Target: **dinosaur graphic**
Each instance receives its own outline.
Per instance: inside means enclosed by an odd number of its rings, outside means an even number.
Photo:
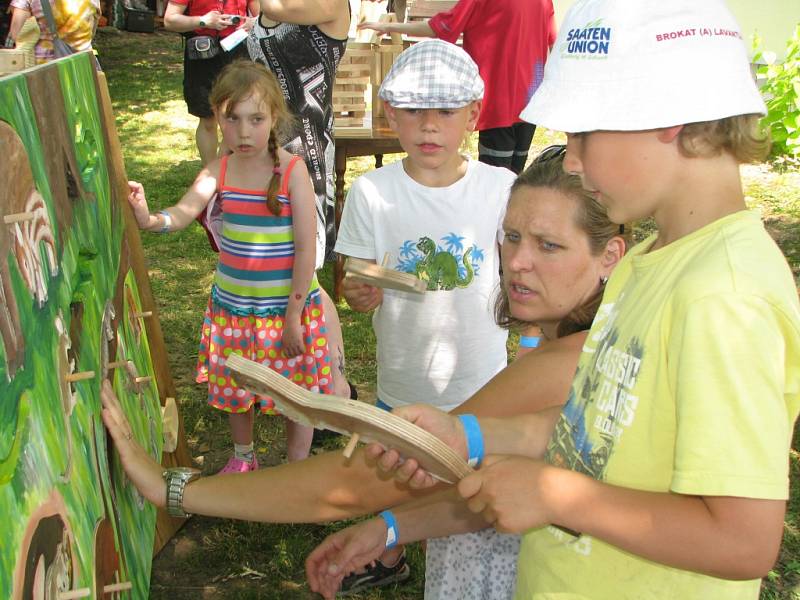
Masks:
[[[456,257],[446,251],[438,250],[434,241],[428,237],[421,237],[415,246],[423,253],[423,257],[417,262],[415,269],[415,275],[427,283],[427,289],[432,291],[439,290],[451,290],[457,287],[463,288],[468,286],[474,278],[474,271],[471,261],[471,255],[474,247],[467,248],[462,257],[462,263],[467,271],[465,277],[459,277],[459,268]]]

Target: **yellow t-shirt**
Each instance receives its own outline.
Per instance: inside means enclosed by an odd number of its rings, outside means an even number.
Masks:
[[[615,270],[584,348],[568,400],[547,450],[547,461],[612,484],[640,490],[696,495],[783,499],[788,497],[788,453],[794,421],[800,407],[800,304],[794,282],[785,260],[755,214],[742,211],[719,220],[663,248],[647,253],[653,238],[634,248]],[[760,580],[729,581],[661,565],[623,551],[590,536],[574,537],[550,526],[529,532],[522,541],[516,599],[636,598],[731,600],[758,598]]]

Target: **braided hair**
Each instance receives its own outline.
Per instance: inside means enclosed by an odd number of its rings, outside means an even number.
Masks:
[[[283,93],[275,75],[263,65],[246,59],[240,59],[232,62],[223,69],[215,81],[208,99],[216,115],[222,111],[226,114],[230,114],[236,105],[255,94],[262,99],[269,109],[272,119],[272,126],[268,142],[268,150],[273,161],[273,172],[266,184],[268,209],[275,215],[280,214],[281,206],[278,196],[281,181],[278,149],[280,145],[278,137],[282,130],[290,128],[293,118],[287,106]]]
[[[280,214],[281,208],[281,204],[278,198],[281,180],[280,169],[280,161],[278,151],[278,146],[275,131],[273,128],[270,132],[268,143],[268,150],[273,160],[273,172],[269,180],[266,192],[266,200],[269,210],[275,215]]]

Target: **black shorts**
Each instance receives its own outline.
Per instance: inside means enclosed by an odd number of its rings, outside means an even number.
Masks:
[[[249,58],[246,43],[241,43],[229,52],[223,52],[219,55],[211,59],[193,60],[188,59],[186,47],[184,50],[184,66],[183,95],[190,114],[202,118],[213,117],[213,112],[209,103],[209,95],[215,79],[225,66],[237,58]]]
[[[518,174],[523,170],[528,156],[528,151],[531,145],[536,126],[526,122],[518,122],[510,127],[488,129],[479,131],[479,160],[488,164],[505,167]]]

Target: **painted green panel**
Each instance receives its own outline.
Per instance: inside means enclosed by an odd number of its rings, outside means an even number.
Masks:
[[[34,217],[8,226],[0,236],[0,290],[5,296],[0,315],[0,515],[5,516],[0,544],[0,598],[29,598],[34,587],[54,591],[89,588],[93,597],[103,597],[99,586],[130,580],[134,589],[121,597],[147,598],[156,514],[127,481],[115,455],[109,453],[100,414],[99,389],[107,360],[131,360],[139,377],[154,374],[146,333],[137,314],[141,310],[136,283],[130,272],[120,272],[120,250],[124,234],[119,211],[114,209],[101,112],[89,55],[72,56],[31,72],[31,78],[57,70],[64,106],[32,101],[28,78],[22,74],[0,79],[0,122],[8,179],[20,184],[0,186],[0,211],[5,215],[30,211]],[[108,371],[136,436],[155,457],[160,458],[162,433],[159,397],[154,380],[134,384],[132,373],[122,367]],[[48,161],[56,159],[43,151],[49,132],[39,130],[43,104],[65,128],[79,181],[70,187],[69,224],[60,220],[48,174]],[[65,374],[93,372],[95,376],[72,382],[65,380]],[[123,278],[125,293],[115,299],[119,278]],[[23,348],[12,367],[13,348]]]

